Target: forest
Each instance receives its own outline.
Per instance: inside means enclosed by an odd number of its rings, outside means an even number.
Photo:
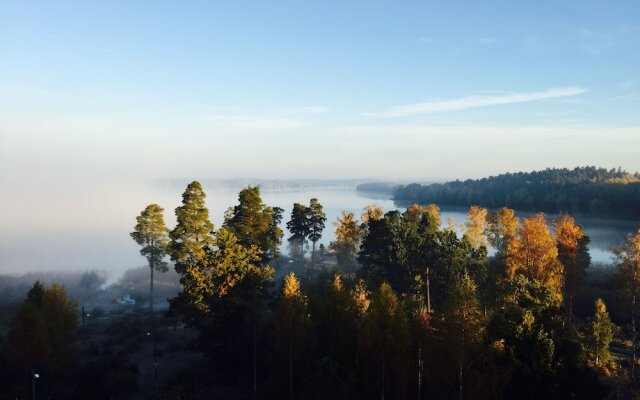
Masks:
[[[415,184],[401,186],[394,191],[394,200],[407,205],[415,203],[466,206],[479,205],[493,209],[504,206],[522,211],[554,213],[587,214],[592,216],[625,218],[636,220],[640,219],[640,174],[632,174],[618,168],[609,170],[590,166],[571,169],[550,168],[542,171],[508,173],[476,180],[455,181],[425,185]]]
[[[249,186],[239,192],[237,204],[226,211],[222,227],[212,225],[202,184],[194,180],[186,188],[175,212],[176,226],[167,228],[162,206],[150,203],[132,223],[131,236],[147,261],[148,300],[130,313],[114,312],[92,323],[63,285],[34,282],[12,312],[0,345],[0,399],[29,398],[110,399],[142,398],[157,399],[571,399],[637,398],[640,394],[636,329],[640,259],[640,231],[629,235],[626,244],[615,250],[617,264],[597,269],[591,264],[588,236],[569,214],[561,214],[550,222],[542,212],[520,219],[513,209],[503,206],[492,211],[473,204],[459,233],[442,224],[437,204],[417,202],[402,210],[385,211],[372,203],[359,215],[346,211],[332,224],[337,238],[327,247],[318,244],[326,228],[331,228],[318,198],[294,204],[285,232],[282,228],[283,209],[263,203],[259,186]],[[483,188],[505,181],[510,190],[528,180],[533,187],[580,186],[597,174],[596,186],[628,175],[618,171],[579,169],[499,176],[485,181],[458,183]],[[86,295],[98,289],[101,278],[87,275],[78,280]],[[158,289],[168,286],[162,277],[171,273],[180,281],[175,295]]]

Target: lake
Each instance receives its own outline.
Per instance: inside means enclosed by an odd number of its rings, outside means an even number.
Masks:
[[[144,265],[146,261],[138,253],[139,248],[129,235],[135,223],[135,218],[147,204],[157,203],[164,207],[167,225],[171,227],[175,224],[174,210],[181,202],[181,196],[184,186],[175,184],[141,184],[120,186],[116,184],[103,187],[84,190],[81,194],[73,192],[43,199],[36,196],[16,204],[4,204],[3,227],[0,237],[0,273],[20,273],[49,270],[74,270],[95,269],[108,270],[113,280],[127,269]],[[310,198],[316,197],[323,205],[328,218],[326,230],[320,242],[326,245],[335,237],[332,223],[343,210],[353,211],[359,216],[366,205],[376,203],[386,211],[398,208],[389,198],[373,193],[359,193],[352,187],[314,187],[286,190],[263,190],[262,194],[265,204],[285,208],[284,226],[294,202],[308,203]],[[638,222],[633,222],[577,217],[591,239],[590,249],[593,262],[604,263],[612,262],[610,248],[624,242],[626,235],[638,230]],[[237,203],[237,194],[240,188],[212,187],[204,184],[211,219],[218,228],[222,223],[224,211]],[[447,225],[449,218],[454,218],[457,227],[466,220],[466,209],[442,207],[442,222]],[[521,218],[529,213],[517,213]]]

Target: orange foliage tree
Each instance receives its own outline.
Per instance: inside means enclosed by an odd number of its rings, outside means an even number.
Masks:
[[[562,264],[558,260],[558,251],[556,243],[547,226],[546,219],[544,213],[539,213],[524,219],[522,225],[518,228],[516,236],[507,242],[505,265],[508,279],[512,279],[518,274],[522,274],[528,278],[537,280],[550,287],[554,292],[555,297],[559,302],[562,298],[563,276]]]

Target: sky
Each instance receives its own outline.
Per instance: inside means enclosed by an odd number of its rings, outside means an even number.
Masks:
[[[46,269],[127,268],[145,263],[128,234],[136,215],[151,201],[162,204],[169,224],[181,190],[163,191],[152,183],[164,179],[256,178],[261,179],[331,178],[421,181],[482,177],[507,172],[590,165],[640,171],[640,4],[637,0],[581,1],[312,1],[22,1],[0,0],[0,273]],[[215,192],[208,199],[214,219],[219,218],[234,197]]]
[[[0,7],[0,184],[11,191],[28,193],[30,185],[53,186],[60,182],[116,182],[127,179],[197,178],[363,178],[407,180],[473,178],[511,171],[590,165],[640,170],[640,4],[636,1],[413,1],[239,1],[1,1]]]

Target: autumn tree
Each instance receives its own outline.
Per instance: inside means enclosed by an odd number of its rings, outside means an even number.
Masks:
[[[562,297],[563,276],[564,277],[562,265],[557,259],[558,253],[555,240],[549,231],[544,214],[540,213],[524,219],[521,227],[519,227],[515,237],[509,240],[507,245],[506,266],[507,278],[512,279],[518,274],[522,274],[530,279],[535,279],[553,288],[556,298],[559,302]]]
[[[467,221],[464,226],[464,233],[468,238],[473,247],[477,248],[487,245],[487,237],[485,233],[487,222],[487,217],[488,209],[476,206],[472,206],[467,213]]]
[[[283,359],[286,359],[287,368],[282,368],[287,371],[288,393],[290,399],[294,399],[294,381],[300,380],[296,375],[296,371],[305,370],[302,364],[304,356],[307,355],[309,345],[308,336],[310,325],[309,315],[307,310],[308,306],[308,301],[306,297],[302,292],[300,286],[300,282],[292,271],[285,277],[279,306],[277,316],[277,340],[279,352]]]
[[[504,207],[503,207],[490,214],[487,218],[486,234],[489,244],[496,249],[498,257],[502,257],[506,256],[507,250],[507,244],[516,236],[519,225],[519,219],[515,215],[514,210]]]
[[[310,233],[310,226],[308,217],[309,209],[302,204],[294,202],[290,220],[289,220],[286,225],[291,235],[288,239],[293,259],[299,262],[303,261],[304,257],[304,250],[305,244]]]
[[[368,305],[362,305],[358,302],[367,301],[367,293],[363,291],[361,286],[354,289],[359,291],[356,296],[345,286],[344,275],[336,271],[325,285],[325,296],[323,300],[320,323],[318,327],[320,331],[320,346],[326,350],[328,356],[335,361],[341,378],[348,379],[350,374],[355,370],[357,355],[357,335],[359,331],[359,321],[365,316]],[[358,296],[364,296],[361,300]]]
[[[383,216],[384,213],[382,208],[376,204],[370,204],[365,206],[361,215],[361,219],[362,223],[366,225],[371,221],[380,220]]]
[[[346,271],[351,271],[355,269],[356,264],[356,257],[360,247],[361,235],[359,224],[353,212],[342,211],[342,213],[333,224],[336,228],[335,233],[335,241],[330,242],[330,248],[336,255],[339,267]]]
[[[405,397],[407,376],[404,372],[407,367],[407,355],[409,343],[409,327],[407,315],[400,301],[390,285],[383,283],[375,294],[372,301],[365,319],[360,341],[364,355],[368,362],[370,379],[366,380],[369,384],[365,392],[368,398],[379,397],[383,400],[386,396],[394,398],[401,398]]]
[[[451,353],[455,358],[457,382],[457,398],[464,399],[465,380],[470,369],[473,365],[477,358],[484,331],[484,322],[479,303],[476,285],[467,272],[463,272],[460,276],[453,280],[444,308],[445,330],[447,345]]]
[[[257,246],[262,252],[263,261],[267,262],[273,258],[278,254],[280,242],[282,238],[282,233],[276,229],[277,225],[274,221],[282,218],[281,209],[269,207],[263,203],[260,192],[260,186],[248,186],[240,191],[238,197],[239,204],[230,209],[225,216],[224,226],[237,237],[239,244],[246,247]]]
[[[151,204],[145,208],[138,217],[136,217],[137,222],[131,236],[141,248],[140,253],[148,260],[150,271],[150,313],[153,314],[154,302],[153,290],[154,280],[154,271],[163,272],[169,271],[164,258],[167,254],[169,243],[168,230],[164,222],[163,208],[156,204]]]
[[[594,302],[595,310],[594,315],[589,325],[589,348],[594,357],[595,363],[597,366],[602,362],[606,364],[610,359],[609,345],[612,341],[615,330],[615,326],[610,320],[605,303],[599,298]]]
[[[564,295],[566,319],[568,323],[572,323],[573,311],[573,299],[576,287],[583,281],[590,263],[590,256],[588,250],[589,239],[585,234],[581,226],[575,223],[575,221],[570,215],[562,215],[554,220],[555,236],[558,252],[558,259],[563,266],[564,276]]]
[[[312,266],[315,266],[316,258],[316,246],[317,242],[321,239],[323,230],[325,229],[326,215],[323,210],[323,207],[315,197],[310,200],[309,211],[309,239],[312,243]]]
[[[177,224],[173,230],[169,233],[170,239],[169,251],[171,258],[174,261],[177,274],[184,274],[188,268],[193,267],[201,260],[203,259],[208,248],[213,242],[212,232],[215,228],[209,219],[209,211],[205,204],[206,194],[199,182],[193,181],[187,187],[182,196],[182,205],[175,209],[175,214],[177,218]]]
[[[427,204],[424,208],[425,212],[434,220],[437,226],[440,226],[442,222],[441,220],[440,209],[436,204]]]

